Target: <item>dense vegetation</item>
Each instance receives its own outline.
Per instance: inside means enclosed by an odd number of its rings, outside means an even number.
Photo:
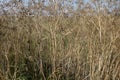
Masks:
[[[120,78],[120,16],[113,13],[109,14],[105,8],[106,13],[101,12],[97,13],[91,10],[92,8],[89,7],[90,11],[89,14],[85,12],[82,10],[72,13],[72,17],[67,14],[67,17],[65,13],[58,14],[58,15],[54,14],[48,16],[42,15],[33,15],[35,16],[28,15],[24,12],[25,10],[22,11],[22,13],[17,13],[16,15],[12,15],[8,13],[3,10],[4,14],[1,14],[0,19],[0,80],[119,80]],[[95,14],[93,15],[90,14]]]

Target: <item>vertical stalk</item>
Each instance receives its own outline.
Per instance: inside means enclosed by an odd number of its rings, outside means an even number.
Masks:
[[[101,44],[102,40],[102,29],[101,22],[101,18],[99,14],[98,20],[99,30],[100,42]]]
[[[51,28],[53,27],[50,27],[51,37],[51,45],[52,43],[51,48],[52,52],[51,57],[52,55],[51,59],[52,57],[52,72],[56,71],[55,70],[56,63],[55,65],[56,57],[55,58],[56,53],[56,42],[55,31]]]
[[[90,40],[89,45],[89,51],[90,57],[89,55],[90,59],[90,73],[89,71],[90,75],[90,80],[93,80],[92,67],[92,46],[91,41],[92,43],[91,37],[90,39],[89,42]]]

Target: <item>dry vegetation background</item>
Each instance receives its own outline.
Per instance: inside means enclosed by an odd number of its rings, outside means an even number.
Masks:
[[[84,3],[84,1],[80,0],[76,0],[76,8],[72,5],[74,1],[72,0],[33,0],[29,0],[28,3],[25,3],[24,0],[8,0],[1,2],[0,7],[0,80],[120,80],[120,4],[120,0],[92,0],[88,3]]]

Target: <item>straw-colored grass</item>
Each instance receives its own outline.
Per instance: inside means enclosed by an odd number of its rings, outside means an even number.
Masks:
[[[119,80],[120,78],[120,41],[120,18],[115,16],[105,16],[97,17],[93,16],[91,17],[87,16],[73,17],[68,18],[60,17],[37,17],[39,16],[30,17],[26,16],[22,17],[10,17],[12,16],[7,17],[1,16],[0,19],[0,80]]]
[[[119,0],[89,0],[89,3],[84,3],[84,0],[27,0],[25,4],[24,1],[26,0],[13,0],[5,1],[3,0],[0,4],[0,80],[120,80],[120,15],[120,10]],[[73,3],[72,1],[77,1]]]

